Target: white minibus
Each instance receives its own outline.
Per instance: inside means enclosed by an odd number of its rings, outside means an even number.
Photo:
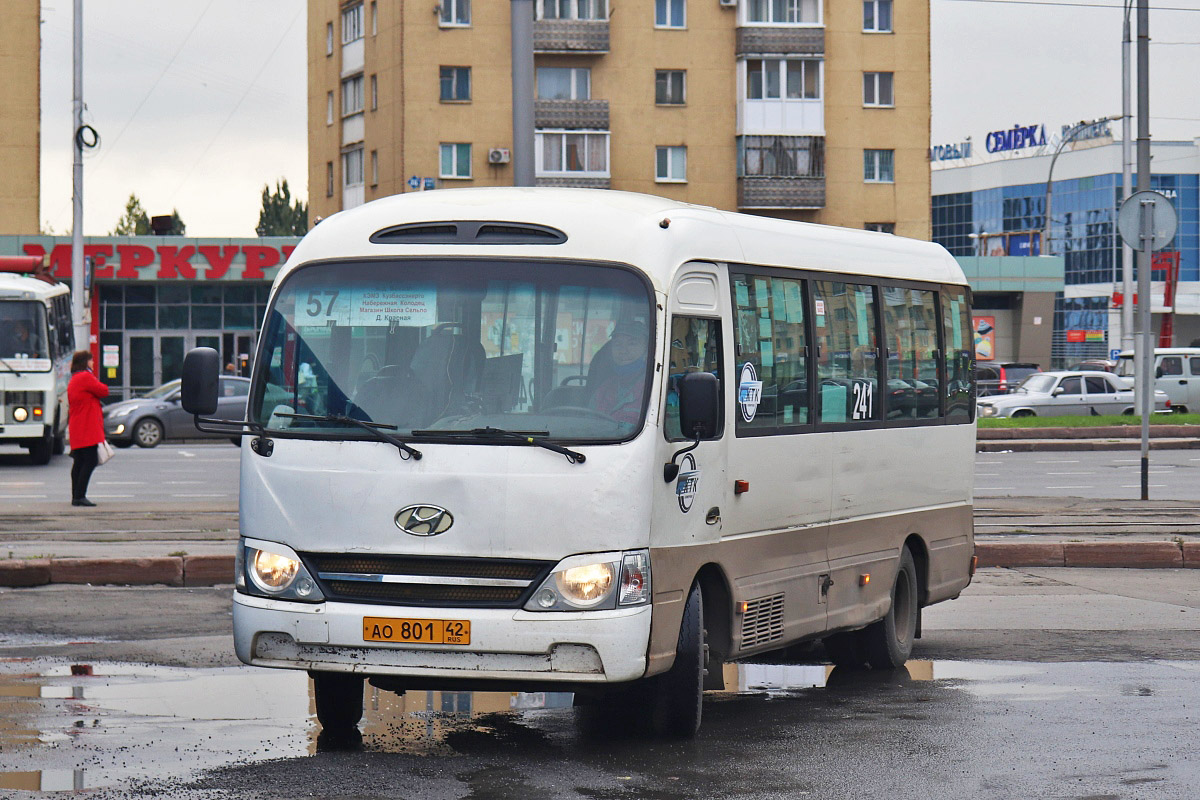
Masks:
[[[70,376],[69,368],[74,345],[69,288],[48,278],[35,277],[38,259],[19,257],[6,257],[0,261],[0,413],[0,443],[16,444],[27,448],[34,464],[43,465],[64,452],[68,415],[66,391]]]
[[[940,246],[890,235],[741,215],[650,196],[603,190],[488,188],[404,194],[330,216],[303,239],[275,281],[256,357],[241,465],[240,526],[234,609],[235,652],[245,664],[308,670],[324,731],[353,731],[363,712],[363,679],[381,689],[572,690],[586,720],[618,709],[664,735],[691,736],[700,724],[703,690],[722,686],[722,664],[819,638],[836,664],[887,669],[903,665],[920,631],[921,607],[956,597],[972,579],[972,484],[975,438],[969,291],[957,262]],[[184,360],[184,404],[202,426],[215,426],[217,354],[201,347]]]

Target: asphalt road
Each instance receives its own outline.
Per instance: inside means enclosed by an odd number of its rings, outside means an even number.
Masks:
[[[1141,462],[1139,451],[1068,451],[1051,452],[978,453],[976,457],[975,494],[977,498],[1008,496],[1099,498],[1103,499],[1140,498]],[[1148,474],[1151,499],[1194,501],[1200,500],[1200,453],[1193,450],[1160,450],[1150,452]]]
[[[726,667],[728,691],[706,695],[704,724],[695,742],[663,742],[638,738],[625,729],[582,735],[564,696],[412,692],[402,697],[368,688],[361,744],[344,750],[320,738],[303,673],[237,667],[229,651],[228,590],[46,588],[0,592],[0,794],[20,788],[97,788],[97,797],[256,798],[310,797],[341,798],[798,798],[1194,798],[1200,767],[1194,752],[1195,710],[1200,703],[1200,571],[984,570],[959,600],[926,610],[923,636],[906,671],[892,674],[832,672],[815,651],[809,659],[770,659]],[[89,665],[93,675],[71,675],[71,664]]]

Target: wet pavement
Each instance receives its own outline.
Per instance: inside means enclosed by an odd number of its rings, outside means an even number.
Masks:
[[[361,742],[327,742],[320,736],[305,674],[243,667],[181,668],[102,662],[74,666],[57,659],[0,660],[0,797],[62,797],[78,791],[94,797],[265,798],[634,798],[917,797],[1193,798],[1200,778],[1200,759],[1192,753],[1200,698],[1200,661],[1058,662],[916,660],[897,673],[846,672],[821,664],[740,664],[725,666],[726,692],[706,694],[703,727],[694,742],[655,741],[623,727],[583,733],[567,695],[412,691],[403,697],[367,686]]]

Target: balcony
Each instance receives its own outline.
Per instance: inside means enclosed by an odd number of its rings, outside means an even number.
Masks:
[[[609,108],[607,100],[555,100],[537,99],[535,103],[535,127],[541,129],[576,129],[609,130]]]
[[[816,209],[825,207],[825,177],[744,176],[738,178],[738,209]]]
[[[611,189],[611,179],[607,177],[574,177],[561,175],[559,176],[539,176],[535,178],[535,185],[539,187]]]
[[[539,19],[534,21],[534,52],[548,54],[552,53],[603,54],[609,52],[609,24],[607,20]]]
[[[781,131],[797,134],[824,134],[824,108],[822,99],[810,100],[776,99],[758,100],[743,99],[738,101],[737,112],[737,129],[739,134],[763,134]]]
[[[818,27],[738,27],[736,31],[736,55],[740,57],[770,55],[823,55],[825,51],[824,28]]]

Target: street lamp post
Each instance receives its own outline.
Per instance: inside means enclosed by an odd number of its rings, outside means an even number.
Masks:
[[[1072,141],[1082,132],[1092,126],[1100,123],[1116,121],[1122,119],[1122,115],[1113,115],[1099,120],[1079,122],[1068,131],[1061,139],[1051,159],[1046,186],[1044,226],[1040,251],[1042,255],[1049,255],[1052,236],[1051,212],[1052,208],[1052,179],[1055,162],[1065,146]]]

